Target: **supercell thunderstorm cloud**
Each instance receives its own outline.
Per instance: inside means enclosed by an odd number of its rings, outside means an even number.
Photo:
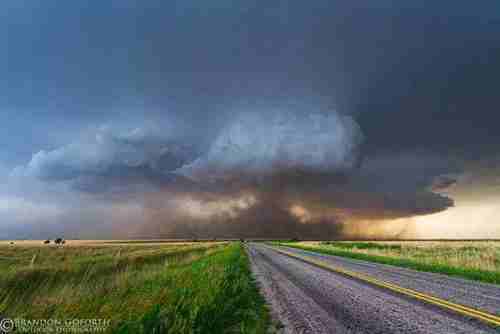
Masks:
[[[315,173],[332,173],[351,170],[356,164],[361,136],[360,129],[352,118],[338,115],[335,111],[318,112],[303,110],[294,113],[291,106],[286,106],[287,111],[271,110],[264,112],[257,111],[245,114],[237,118],[223,130],[215,140],[206,155],[179,169],[179,173],[196,180],[252,179],[293,171],[301,171]]]
[[[500,228],[493,218],[499,211],[500,183],[498,97],[500,62],[500,7],[495,1],[460,6],[451,1],[404,4],[392,0],[363,5],[345,1],[320,1],[313,4],[258,0],[245,5],[227,2],[209,3],[190,1],[117,2],[105,0],[76,6],[52,0],[37,6],[10,0],[3,4],[0,38],[7,50],[0,58],[0,118],[5,130],[0,135],[0,238],[45,238],[64,233],[68,238],[301,238],[306,239],[365,238],[500,237]]]

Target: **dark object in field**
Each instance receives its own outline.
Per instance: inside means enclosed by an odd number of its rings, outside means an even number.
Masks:
[[[9,243],[12,245],[15,243],[12,241]]]
[[[240,242],[245,243],[246,242],[245,239],[240,239]]]
[[[65,244],[66,242],[66,240],[62,240],[62,242],[60,243]]]
[[[64,242],[65,241],[61,238],[57,238],[54,242],[59,245],[59,244],[63,244]]]
[[[46,240],[45,239],[44,244],[50,244],[50,240]]]

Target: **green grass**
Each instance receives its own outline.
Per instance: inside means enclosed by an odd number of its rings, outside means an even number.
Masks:
[[[471,251],[477,252],[476,248],[468,246],[464,249],[459,248],[452,250],[446,247],[441,246],[430,249],[423,246],[414,250],[408,249],[399,245],[387,245],[371,243],[347,242],[331,242],[312,245],[306,245],[298,243],[278,243],[281,245],[332,255],[385,264],[417,270],[444,274],[457,277],[489,283],[500,284],[500,270],[486,270],[468,267],[461,264],[456,265],[451,261],[447,260],[452,252],[454,257],[466,254]],[[389,255],[370,254],[369,252],[381,252]],[[427,258],[421,254],[429,254]],[[399,246],[400,248],[394,247],[392,246]]]
[[[238,243],[227,245],[209,246],[197,245],[142,247],[133,245],[122,247],[120,251],[115,247],[39,248],[20,249],[12,257],[11,264],[0,263],[0,269],[5,269],[5,275],[0,275],[0,313],[8,317],[32,319],[59,319],[92,318],[111,319],[111,326],[107,332],[118,333],[265,333],[270,321],[265,304],[250,274],[249,263],[242,246]],[[32,267],[29,260],[36,252],[39,259]],[[54,257],[46,256],[52,252]]]
[[[327,245],[332,246],[338,248],[349,250],[356,249],[375,249],[384,250],[388,249],[395,250],[401,250],[403,246],[399,245],[389,244],[385,244],[370,242],[342,242],[328,241],[320,242],[320,245]]]

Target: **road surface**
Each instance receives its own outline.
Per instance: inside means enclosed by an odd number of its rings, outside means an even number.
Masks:
[[[287,333],[431,333],[500,333],[499,328],[475,319],[423,301],[340,274],[329,271],[299,259],[293,258],[278,251],[277,247],[252,242],[247,248],[252,264],[252,269],[269,304],[274,318],[283,324],[282,332]],[[500,310],[500,287],[494,285],[482,284],[431,273],[426,273],[384,265],[326,255],[285,247],[278,247],[282,250],[308,259],[319,260],[334,267],[356,272],[393,284],[494,314],[498,314]]]

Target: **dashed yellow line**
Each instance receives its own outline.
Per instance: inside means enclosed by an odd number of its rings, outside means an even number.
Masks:
[[[302,261],[332,272],[341,274],[380,287],[426,302],[430,304],[436,305],[459,314],[467,316],[472,318],[477,319],[494,326],[500,326],[500,317],[489,313],[439,298],[410,289],[406,288],[387,282],[356,272],[333,266],[323,261],[318,260],[299,255],[281,249],[273,248],[272,249],[282,254]]]

